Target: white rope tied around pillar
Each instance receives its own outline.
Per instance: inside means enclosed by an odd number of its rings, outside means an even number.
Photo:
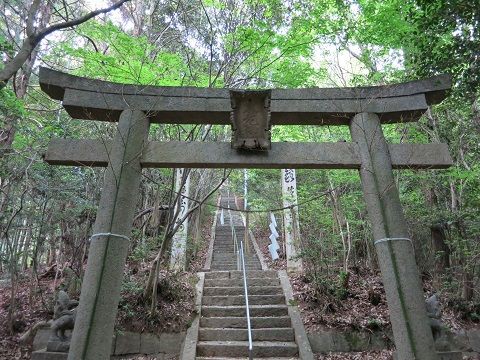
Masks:
[[[381,238],[383,239],[376,240],[374,243],[374,245],[378,245],[376,244],[392,241],[407,241],[413,244],[411,239],[407,238]]]
[[[98,233],[91,235],[90,239],[90,243],[94,238],[98,237],[103,236],[110,236],[124,239],[128,241],[130,241],[130,238],[124,235],[112,233],[108,232],[110,233]]]

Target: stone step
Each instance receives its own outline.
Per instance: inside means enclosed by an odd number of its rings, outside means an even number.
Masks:
[[[212,262],[213,261],[237,261],[237,255],[235,254],[213,254]],[[257,257],[255,256],[248,256],[250,257],[245,257],[245,262],[253,262],[251,261],[257,262],[259,261]]]
[[[213,255],[220,255],[229,256],[236,255],[235,249],[233,245],[229,244],[230,245],[224,245],[216,247],[213,248]],[[256,257],[256,253],[255,255],[253,251],[250,251],[248,254],[245,250],[246,257]]]
[[[209,287],[234,287],[243,286],[243,278],[231,279],[205,279],[204,286]],[[247,277],[247,285],[254,286],[271,286],[280,285],[280,280],[277,278],[259,278]]]
[[[197,355],[202,356],[226,356],[233,357],[248,356],[248,341],[199,341],[197,344]],[[253,343],[253,357],[281,357],[296,356],[298,353],[298,346],[293,342],[279,342],[259,341]]]
[[[246,310],[245,306],[202,306],[201,313],[203,317],[246,317]],[[251,317],[265,317],[284,316],[288,316],[288,309],[286,305],[280,305],[253,305],[249,306],[250,314]]]
[[[228,235],[219,235],[215,235],[214,247],[217,246],[232,245],[233,247],[234,242],[232,237],[231,234],[227,236]],[[246,243],[244,237],[244,235],[242,234],[237,233],[237,242],[243,241],[244,246],[246,247]],[[248,245],[251,246],[253,242],[249,241]]]
[[[223,255],[218,257],[214,255],[212,261],[221,262],[237,262],[237,256],[235,255],[229,255],[225,256]],[[256,258],[254,257],[248,257],[250,258],[245,258],[245,263],[257,263],[260,261]]]
[[[214,260],[216,258],[221,259],[225,258],[226,259],[232,259],[237,257],[237,255],[233,250],[229,252],[226,252],[214,251],[213,256]],[[252,254],[246,254],[245,256],[245,260],[251,260],[253,259],[258,260],[257,256]]]
[[[213,254],[225,255],[229,255],[236,254],[234,246],[231,244],[227,244],[229,245],[223,245],[216,247],[214,246],[213,250]],[[245,250],[246,256],[256,256],[253,251],[250,251],[248,254]]]
[[[232,250],[234,249],[228,249],[230,250],[221,251],[217,250],[213,252],[213,259],[226,260],[234,260],[236,261],[238,255]],[[254,260],[258,261],[258,257],[255,255],[245,255],[245,260]]]
[[[223,254],[219,255],[214,255],[212,261],[227,262],[236,262],[237,260],[237,255]],[[256,257],[250,256],[249,258],[245,257],[245,261],[246,263],[253,262],[259,262],[259,261]]]
[[[225,233],[216,231],[215,236],[214,245],[225,243],[229,243],[233,244],[233,239],[231,231],[225,232]],[[236,235],[237,241],[243,240],[245,245],[245,233],[242,229],[242,231],[237,230]]]
[[[227,229],[217,229],[215,233],[215,241],[217,241],[219,239],[228,238],[232,239],[232,232],[230,226],[229,228],[229,225]],[[245,230],[244,228],[237,227],[235,231],[236,235],[238,240],[241,233],[242,236],[244,236]],[[219,238],[216,237],[219,236]]]
[[[217,228],[215,235],[215,241],[217,240],[217,236],[220,236],[220,238],[224,238],[229,237],[231,240],[232,236],[232,232],[230,227],[229,225],[227,229],[219,229]],[[240,236],[244,237],[245,231],[244,227],[242,225],[241,229],[240,227],[236,227],[235,232],[237,236],[237,238],[238,240]]]
[[[236,255],[236,254],[234,251],[233,245],[229,245],[228,247],[227,245],[225,251],[220,251],[220,248],[214,249],[213,255],[221,256],[225,256],[226,257]],[[257,258],[256,253],[255,255],[254,251],[246,252],[245,250],[245,258]]]
[[[233,265],[237,266],[237,261],[228,261],[212,260],[212,265],[216,265],[221,266],[223,265],[228,266]],[[245,262],[245,266],[252,266],[260,265],[260,261],[247,261],[249,262]]]
[[[232,232],[230,226],[226,227],[217,228],[215,232],[215,241],[217,236],[217,235],[223,237],[228,237],[232,238]],[[245,232],[245,228],[242,226],[236,226],[235,232],[238,239],[240,236],[244,237]]]
[[[209,306],[226,306],[245,305],[245,299],[243,295],[239,295],[235,296],[229,295],[231,296],[204,296],[202,299],[202,305]],[[277,305],[286,303],[285,297],[282,293],[281,295],[249,295],[249,305]]]
[[[218,225],[216,228],[216,233],[219,233],[225,235],[230,235],[232,234],[232,230],[229,221],[224,223],[226,224],[224,225]],[[242,224],[244,223],[234,223],[235,231],[238,235],[239,232],[244,232],[245,230],[245,226]]]
[[[201,328],[199,331],[199,341],[214,341],[218,340],[225,341],[248,341],[248,333],[247,329],[236,329],[214,328]],[[271,341],[294,342],[294,333],[293,328],[265,328],[261,329],[252,329],[252,337],[253,341]]]
[[[214,247],[219,246],[224,246],[229,245],[233,246],[234,242],[232,237],[230,234],[229,236],[225,235],[219,235],[215,235]],[[246,243],[244,239],[244,235],[242,234],[237,233],[237,242],[243,241],[245,247],[246,247]],[[253,243],[249,242],[249,246],[253,245],[251,244]]]
[[[237,270],[237,266],[235,265],[227,266],[211,265],[211,270],[218,271],[228,271]],[[253,270],[261,270],[261,265],[248,265],[250,266],[246,266],[246,270],[248,271]]]
[[[247,329],[247,321],[245,317],[201,317],[200,322],[200,328],[240,328]],[[251,320],[252,328],[286,328],[291,327],[291,320],[289,316],[284,316],[280,317],[252,317]]]
[[[214,253],[213,256],[213,260],[237,260],[237,254],[233,253]],[[249,256],[245,256],[245,261],[258,261],[258,259],[257,257],[252,255],[247,255]]]
[[[223,262],[237,262],[237,256],[235,255],[227,255],[215,256],[214,254],[212,261]],[[245,262],[248,263],[255,262],[259,262],[259,260],[255,257],[247,257],[249,258],[245,258]]]
[[[224,242],[225,243],[215,243],[213,247],[214,252],[215,251],[220,250],[233,251],[234,249],[234,245],[232,240],[230,238],[229,240]],[[249,244],[248,249],[248,253],[247,251],[247,247],[245,243],[244,242],[244,247],[245,253],[252,254],[254,254],[254,249],[252,245],[253,244]],[[240,247],[240,244],[237,245]]]
[[[237,259],[237,254],[232,252],[227,253],[225,252],[219,252],[211,254],[213,255],[212,260],[229,261],[236,261]],[[257,256],[251,255],[247,255],[249,256],[245,256],[245,261],[259,261]]]
[[[197,357],[194,359],[199,360],[249,360],[249,358],[247,357],[238,357],[234,358],[230,357]],[[269,357],[263,357],[260,359],[265,360],[279,360],[277,359],[286,360],[298,360],[298,357],[282,357],[278,356],[280,357],[273,357],[275,358]]]
[[[221,279],[230,278],[234,279],[243,278],[243,271],[211,271],[206,273],[205,274],[205,279]],[[278,273],[274,270],[258,270],[260,271],[255,270],[255,271],[246,271],[247,278],[278,278]]]
[[[237,261],[233,262],[216,261],[212,261],[211,265],[214,266],[220,267],[221,266],[230,267],[232,266],[237,267]],[[255,266],[262,265],[258,262],[246,262],[245,265],[246,267],[251,266]]]
[[[241,295],[245,292],[243,287],[204,287],[203,295],[207,296],[216,295]],[[283,291],[282,287],[278,286],[248,286],[248,295],[267,295],[282,294],[283,296]]]
[[[229,267],[233,266],[236,268],[231,270],[236,270],[237,264],[237,262],[235,261],[228,262],[222,261],[212,261],[211,265],[220,266],[224,266]],[[256,266],[261,265],[260,262],[256,261],[258,262],[249,262],[245,263],[245,266]]]

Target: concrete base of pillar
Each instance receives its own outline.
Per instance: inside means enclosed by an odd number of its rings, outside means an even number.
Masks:
[[[43,350],[38,350],[40,351],[36,351],[32,352],[32,355],[31,360],[67,360],[68,354],[69,353],[63,352],[54,352]]]
[[[449,351],[447,352],[437,352],[438,358],[440,360],[462,360],[463,358],[462,354],[464,354],[460,351]],[[396,353],[393,354],[393,359],[396,360],[398,359]]]

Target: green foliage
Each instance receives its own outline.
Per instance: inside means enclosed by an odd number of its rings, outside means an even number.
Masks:
[[[84,24],[76,30],[80,39],[74,44],[64,43],[59,46],[57,51],[70,57],[80,65],[76,72],[83,76],[130,84],[155,85],[159,86],[164,85],[190,85],[186,78],[187,66],[178,54],[167,51],[161,51],[150,42],[146,36],[131,36],[110,22],[103,24],[92,21]]]
[[[358,0],[358,10],[352,12],[355,23],[350,29],[352,33],[350,39],[361,44],[367,44],[381,47],[377,52],[377,56],[391,48],[398,49],[402,48],[404,43],[404,39],[410,36],[415,29],[410,21],[406,17],[413,12],[414,6],[411,1],[399,0],[384,1]]]
[[[478,23],[480,18],[478,1],[460,0],[416,0],[413,15],[408,17],[415,30],[411,35],[408,42],[407,60],[411,63],[410,67],[417,76],[426,76],[438,73],[451,73],[455,79],[455,87],[471,102],[477,97],[480,84],[480,63],[478,57],[480,46]]]
[[[0,54],[10,57],[14,54],[14,47],[12,43],[7,41],[7,40],[4,35],[0,33]],[[4,62],[0,63],[0,70],[2,69],[4,65],[3,63]]]
[[[148,258],[148,257],[155,248],[156,246],[156,239],[152,239],[148,238],[141,242],[136,246],[133,249],[130,253],[129,257],[130,261],[135,262],[139,262],[143,261]],[[141,237],[141,234],[139,234],[135,237]]]
[[[16,97],[15,93],[11,90],[7,88],[2,88],[4,89],[0,89],[0,112],[1,116],[0,119],[7,117],[22,117],[26,115],[26,112],[24,106],[24,102]]]

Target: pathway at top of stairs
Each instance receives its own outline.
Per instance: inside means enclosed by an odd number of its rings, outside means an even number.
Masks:
[[[228,211],[224,210],[224,225],[221,224],[219,211],[215,233],[211,271],[205,274],[198,339],[196,351],[196,359],[200,360],[241,359],[248,359],[248,336],[242,271],[237,271],[237,262],[234,250],[229,215]],[[253,359],[298,359],[298,347],[295,342],[294,333],[283,290],[277,272],[270,270],[262,271],[260,262],[251,243],[247,245],[249,250],[245,257],[252,329],[253,347]],[[240,213],[231,211],[232,219],[239,239],[244,239],[245,228]],[[234,197],[230,198],[223,196],[221,200],[221,206],[235,208]]]

